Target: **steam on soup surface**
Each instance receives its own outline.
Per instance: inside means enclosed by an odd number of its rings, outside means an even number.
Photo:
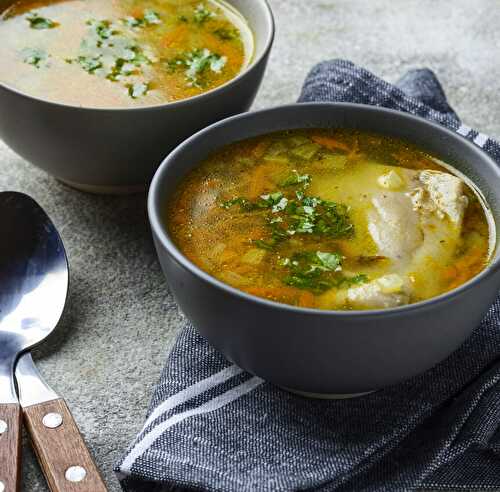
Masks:
[[[194,96],[223,84],[238,75],[250,62],[253,51],[252,34],[244,18],[229,5],[219,0],[87,0],[32,1],[20,0],[0,14],[0,80],[30,95],[59,102],[90,107],[128,107],[160,104]]]
[[[167,211],[168,227],[177,245],[190,260],[216,278],[248,293],[275,301],[299,306],[326,309],[363,309],[395,307],[437,296],[465,282],[486,266],[492,249],[490,229],[494,227],[482,197],[449,167],[406,143],[378,135],[348,131],[307,130],[273,134],[233,144],[212,155],[184,179]]]

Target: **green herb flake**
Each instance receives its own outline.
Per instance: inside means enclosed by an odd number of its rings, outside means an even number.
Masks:
[[[150,88],[148,83],[140,82],[142,83],[131,84],[127,84],[128,92],[129,95],[132,99],[136,99],[142,96],[146,95]]]
[[[358,274],[351,277],[348,277],[344,276],[337,285],[337,287],[349,287],[351,286],[360,284],[365,283],[368,281],[368,276],[365,274]]]
[[[307,174],[301,175],[295,170],[293,170],[291,175],[286,178],[281,184],[281,186],[291,186],[302,185],[305,189],[310,185],[311,179],[310,175]]]
[[[200,4],[195,8],[194,13],[194,21],[198,24],[203,24],[209,19],[215,17],[215,13],[208,9],[202,4]]]
[[[332,253],[317,251],[316,256],[319,261],[319,265],[315,264],[312,268],[319,268],[325,271],[335,271],[340,267],[342,259],[341,255],[337,253]]]
[[[224,41],[227,41],[236,39],[239,37],[240,33],[238,29],[234,28],[231,29],[223,27],[214,30],[213,33],[215,35],[220,39]]]
[[[107,20],[102,20],[98,21],[93,19],[91,19],[86,22],[87,25],[91,27],[97,36],[101,41],[109,40],[112,37],[121,33],[115,28],[111,21]]]
[[[49,19],[40,16],[37,12],[33,12],[26,17],[26,18],[30,25],[31,29],[41,30],[57,28],[60,24]]]
[[[139,18],[137,17],[129,16],[122,19],[122,22],[129,27],[136,28],[140,28],[146,26],[158,25],[161,24],[161,19],[160,15],[156,12],[149,9],[144,11],[144,16]]]
[[[149,9],[145,11],[144,16],[144,22],[148,25],[156,25],[161,24],[160,15],[156,12]]]
[[[81,67],[84,70],[90,74],[94,74],[96,70],[102,68],[103,66],[101,59],[101,55],[93,57],[89,56],[79,56],[75,59],[67,59],[66,62],[69,63],[77,62]]]
[[[22,50],[23,62],[33,66],[38,69],[41,68],[41,63],[46,60],[47,60],[48,56],[44,50],[35,48],[26,48]]]
[[[135,74],[137,71],[137,66],[130,61],[123,58],[116,59],[114,65],[111,67],[111,71],[106,75],[107,80],[116,81],[120,80],[123,76],[129,76]]]
[[[225,64],[226,64],[227,58],[211,52],[207,49],[197,50],[188,57],[186,61],[186,65],[188,68],[186,71],[186,77],[191,84],[196,85],[200,85],[200,77],[209,69],[213,72],[220,73]]]
[[[190,86],[203,87],[205,83],[204,79],[208,72],[219,73],[223,70],[227,62],[227,57],[214,53],[206,49],[197,49],[166,61],[166,64],[170,71],[176,71],[184,68],[187,82]]]

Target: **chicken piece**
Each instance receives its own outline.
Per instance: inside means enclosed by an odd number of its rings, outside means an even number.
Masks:
[[[409,304],[410,296],[409,282],[399,275],[395,274],[389,274],[378,278],[370,282],[353,287],[348,289],[346,298],[349,305],[354,308],[373,309],[395,307],[400,305]]]
[[[372,198],[373,209],[368,213],[368,229],[378,248],[378,254],[397,262],[406,261],[423,242],[423,235],[419,221],[419,216],[415,211],[411,199],[403,192],[392,192],[388,191],[377,195]]]
[[[434,213],[440,218],[448,217],[451,222],[457,225],[461,225],[464,213],[469,201],[464,193],[465,183],[457,177],[450,174],[437,171],[426,170],[419,173],[418,178],[423,187],[417,187],[412,194],[412,201],[415,208],[427,213]]]
[[[435,277],[434,265],[449,262],[459,243],[464,213],[468,202],[465,192],[465,183],[456,176],[444,172],[427,170],[419,171],[399,169],[398,174],[404,183],[397,186],[387,185],[395,182],[392,175],[378,181],[379,187],[385,191],[375,192],[371,200],[372,207],[368,214],[368,230],[378,248],[378,254],[390,259],[393,271],[400,280],[398,289],[388,291],[384,286],[387,275],[365,284],[347,289],[347,301],[353,308],[373,308],[392,307],[408,303],[414,286],[418,284],[420,295],[425,291],[426,297],[432,297],[440,291],[439,279]],[[390,281],[394,284],[395,278]]]

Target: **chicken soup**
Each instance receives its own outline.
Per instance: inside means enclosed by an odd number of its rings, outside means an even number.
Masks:
[[[213,154],[184,179],[166,213],[167,224],[171,235],[180,249],[191,261],[214,277],[245,292],[270,300],[302,307],[336,310],[374,309],[395,307],[431,298],[463,284],[486,267],[493,249],[494,224],[485,202],[472,183],[449,166],[405,142],[379,135],[349,130],[295,130],[260,137],[232,144]]]
[[[253,55],[253,37],[246,20],[232,7],[221,0],[39,0],[35,1],[19,0],[0,13],[0,81],[30,95],[57,102],[86,107],[129,107],[162,104],[195,96],[221,85],[236,77],[249,63]]]

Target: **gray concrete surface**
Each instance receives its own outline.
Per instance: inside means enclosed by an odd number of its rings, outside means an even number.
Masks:
[[[21,159],[0,142],[0,189],[26,191],[41,203],[59,228],[67,248],[72,269],[72,282],[67,311],[52,346],[43,346],[36,354],[41,370],[57,390],[66,397],[112,491],[121,490],[111,469],[143,422],[151,391],[174,339],[181,319],[158,266],[148,230],[143,196],[101,197],[84,194],[65,187]],[[493,136],[500,137],[500,65],[497,60],[500,43],[500,5],[497,0],[278,0],[270,0],[277,19],[277,38],[266,79],[255,105],[255,109],[294,101],[298,96],[303,78],[313,64],[324,59],[342,57],[363,65],[389,80],[394,80],[408,68],[428,66],[439,75],[451,101],[465,122]],[[48,490],[31,451],[25,442],[23,491],[40,492]]]

